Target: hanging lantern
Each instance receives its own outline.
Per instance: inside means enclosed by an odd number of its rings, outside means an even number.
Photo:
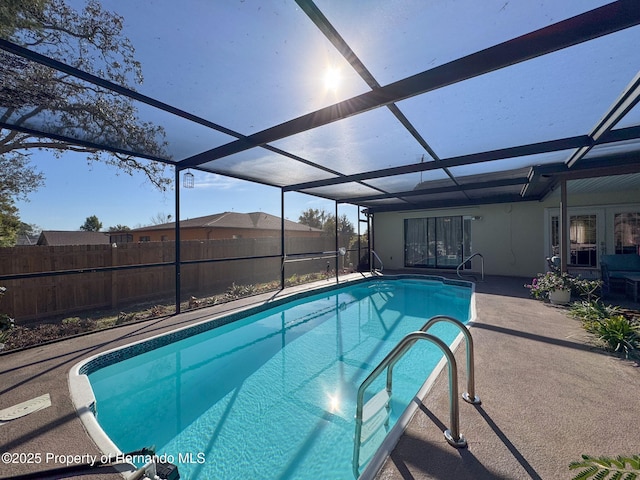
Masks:
[[[183,187],[186,188],[194,188],[194,175],[188,170],[183,176]]]

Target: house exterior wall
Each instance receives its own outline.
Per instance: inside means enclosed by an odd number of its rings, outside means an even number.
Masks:
[[[383,262],[385,269],[404,269],[404,220],[410,218],[453,216],[476,217],[471,222],[471,252],[465,252],[466,257],[477,252],[483,255],[485,262],[485,274],[531,277],[546,270],[546,257],[552,255],[549,251],[550,216],[559,209],[559,195],[554,193],[542,202],[523,202],[472,206],[459,208],[375,213],[374,218],[374,249]],[[568,195],[568,214],[597,211],[604,244],[600,246],[599,254],[613,252],[613,214],[624,211],[640,212],[640,191],[625,191],[600,194]],[[473,262],[473,271],[480,271],[480,261],[477,257]],[[592,269],[585,276],[597,275],[597,269]],[[431,269],[424,268],[426,274]]]

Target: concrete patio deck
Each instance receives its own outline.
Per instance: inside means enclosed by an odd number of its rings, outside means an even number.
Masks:
[[[468,449],[456,449],[448,445],[442,434],[449,417],[446,371],[441,373],[394,450],[377,476],[381,480],[414,479],[568,479],[575,475],[567,466],[583,454],[615,456],[639,454],[638,415],[640,411],[640,369],[633,363],[605,353],[593,346],[591,337],[582,330],[579,322],[568,317],[565,310],[530,299],[523,285],[525,278],[490,277],[476,286],[477,320],[471,329],[475,344],[476,394],[483,400],[479,407],[460,401],[460,430],[468,441]],[[87,434],[72,405],[67,382],[68,371],[78,362],[96,353],[167,331],[251,303],[267,301],[270,294],[162,319],[148,321],[62,341],[0,356],[0,410],[47,393],[52,397],[50,407],[0,425],[0,452],[40,454],[41,462],[5,461],[0,467],[0,478],[14,478],[19,475],[33,474],[32,478],[71,478],[87,480],[113,480],[122,478],[109,467],[99,469],[91,474],[45,476],[42,471],[62,466],[58,455],[98,455],[102,454]],[[456,353],[459,365],[464,366],[464,347],[464,342]],[[461,367],[460,388],[464,392],[465,376]]]

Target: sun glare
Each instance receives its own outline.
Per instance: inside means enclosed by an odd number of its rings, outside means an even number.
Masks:
[[[328,396],[329,406],[329,411],[333,413],[335,412],[339,412],[340,411],[340,407],[341,401],[339,394],[331,395],[330,394],[326,396]]]
[[[339,88],[342,78],[341,74],[340,69],[333,67],[328,67],[325,72],[324,79],[325,88],[334,92]]]

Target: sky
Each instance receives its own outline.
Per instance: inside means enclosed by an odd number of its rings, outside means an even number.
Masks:
[[[104,8],[124,15],[124,35],[131,40],[146,79],[137,91],[233,130],[248,135],[369,91],[369,88],[292,0],[269,1],[151,0],[140,1],[102,0]],[[576,46],[398,102],[400,109],[441,158],[492,150],[587,133],[635,75],[640,57],[635,28],[583,45]],[[607,0],[581,0],[526,2],[459,0],[428,2],[415,0],[359,1],[319,0],[315,2],[382,86],[602,5]],[[59,159],[46,152],[34,152],[31,165],[44,173],[46,186],[18,204],[22,221],[47,230],[77,230],[89,216],[96,215],[105,229],[118,224],[133,227],[148,225],[157,215],[175,215],[173,192],[159,193],[141,176],[130,177],[100,163],[88,166],[82,155],[69,152]],[[384,107],[274,142],[274,146],[324,166],[350,174],[420,162],[425,150]],[[181,218],[191,218],[228,211],[245,212],[261,211],[280,216],[280,189],[193,170],[196,188],[181,191]],[[179,160],[227,143],[235,138],[136,102],[140,119],[165,127],[172,157]],[[270,173],[279,168],[279,175],[292,183],[312,180],[310,169],[260,148],[216,161],[231,168],[244,168],[241,160],[258,160],[254,165]],[[335,203],[312,196],[289,193],[285,194],[285,217],[296,222],[302,212],[312,207],[334,213]],[[369,182],[388,191],[408,191],[424,180],[447,177],[440,169],[422,174],[415,173]],[[514,168],[513,158],[484,165],[460,166],[449,170],[458,177],[485,172],[489,168]],[[346,214],[356,226],[357,207],[339,205],[339,215]],[[556,157],[517,159],[524,164],[562,161]],[[340,73],[340,82],[331,86],[324,81],[328,71]],[[85,0],[66,0],[72,7],[83,7]],[[640,118],[638,106],[632,124]]]
[[[251,85],[245,85],[246,69],[229,72],[224,85],[203,88],[204,79],[219,76],[219,69],[211,67],[202,59],[198,65],[188,65],[181,42],[207,41],[211,26],[192,11],[190,15],[176,2],[121,2],[105,0],[103,6],[126,16],[124,35],[130,38],[136,50],[135,57],[142,63],[145,82],[139,88],[143,93],[245,133],[252,128],[226,121],[225,110],[235,119],[243,114],[254,119],[250,109],[239,112],[228,99],[234,95],[241,97],[240,88],[251,90]],[[30,164],[45,175],[45,186],[17,203],[22,221],[44,230],[78,230],[88,216],[96,215],[106,229],[117,224],[134,228],[151,224],[157,216],[175,215],[174,191],[160,192],[141,175],[130,176],[112,167],[97,163],[87,164],[84,154],[68,152],[57,158],[48,151],[34,151]],[[195,188],[181,190],[181,218],[186,219],[228,211],[245,212],[263,211],[277,216],[281,215],[281,189],[222,176],[191,170],[195,177]],[[234,138],[177,119],[164,117],[162,112],[153,112],[155,123],[173,122],[166,128],[174,157],[181,158],[229,141]],[[334,213],[336,203],[321,198],[288,192],[285,196],[285,218],[296,222],[303,211],[312,208]],[[246,30],[262,36],[272,23],[260,25],[260,18],[244,12]],[[357,207],[350,205],[340,205],[338,215],[346,214],[357,229]],[[216,102],[225,98],[223,109],[216,107],[214,113],[201,107],[209,101]],[[208,9],[202,1],[191,2],[192,10]],[[240,48],[231,39],[229,45],[216,45],[221,50]],[[140,103],[139,108],[143,120],[151,109]],[[261,106],[273,112],[275,98]],[[324,71],[319,69],[314,82],[323,82]],[[85,4],[82,0],[68,0],[76,8]],[[268,127],[269,123],[255,123],[254,129]],[[167,174],[173,178],[173,167],[167,167]],[[333,103],[336,99],[328,98],[323,103]],[[232,25],[219,25],[237,31]],[[266,122],[277,122],[272,116]],[[166,68],[175,61],[175,68]],[[235,83],[235,90],[231,96],[230,91]],[[280,35],[278,41],[287,41]],[[147,23],[139,22],[143,17]],[[352,94],[344,91],[343,96]],[[154,5],[159,8],[149,10]]]
[[[152,224],[157,217],[171,215],[175,218],[175,196],[173,190],[161,192],[142,175],[129,176],[112,167],[99,163],[88,164],[85,156],[79,153],[67,153],[59,159],[46,152],[39,152],[32,157],[32,165],[45,175],[45,186],[29,196],[28,202],[17,202],[22,222],[35,225],[41,230],[78,230],[89,216],[96,215],[103,225],[103,231],[114,225],[123,225],[134,228]],[[180,219],[193,218],[228,211],[246,213],[260,211],[277,216],[281,215],[281,198],[280,189],[228,177],[191,170],[195,177],[193,189],[180,188]],[[285,218],[297,222],[301,213],[309,208],[322,209],[332,214],[336,211],[334,202],[311,196],[293,192],[285,194]],[[339,206],[339,216],[347,214],[357,230],[357,211],[354,206]],[[167,167],[167,173],[173,176],[173,167]]]

